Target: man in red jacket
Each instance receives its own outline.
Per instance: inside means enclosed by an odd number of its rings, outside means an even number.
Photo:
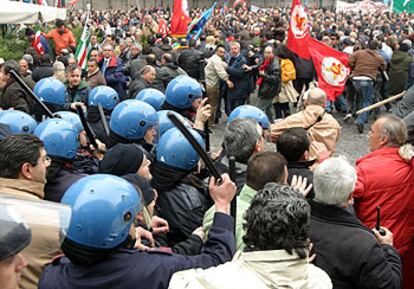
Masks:
[[[380,117],[372,126],[368,135],[371,153],[361,158],[356,162],[358,178],[354,193],[356,213],[360,220],[366,225],[372,228],[376,225],[376,207],[381,206],[381,225],[390,229],[394,235],[394,245],[401,254],[403,261],[404,288],[414,288],[414,159],[412,150],[407,151],[406,147],[402,147],[407,141],[407,130],[405,124],[398,117],[391,115]]]

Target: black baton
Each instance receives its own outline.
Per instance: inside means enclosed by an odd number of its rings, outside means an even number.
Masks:
[[[31,98],[39,105],[44,112],[47,117],[52,118],[54,117],[53,113],[50,110],[34,93],[30,88],[24,81],[14,70],[10,70],[9,73],[13,76],[16,81]]]
[[[212,161],[205,151],[190,132],[184,125],[173,113],[169,112],[168,111],[167,115],[173,123],[190,143],[204,162],[209,170],[216,180],[217,183],[221,183],[222,179],[219,172],[218,171],[214,165]]]
[[[98,109],[99,114],[104,128],[104,130],[107,136],[109,136],[110,132],[109,128],[104,112],[102,105],[99,103],[97,107]]]
[[[76,105],[76,109],[81,121],[84,128],[87,136],[89,140],[93,147],[95,147],[98,151],[98,145],[95,139],[96,137],[86,120],[86,118],[83,110],[81,106],[80,105]]]
[[[206,151],[209,152],[210,152],[210,133],[208,121],[205,124],[204,128],[205,134]]]
[[[236,169],[235,165],[236,163],[235,158],[234,156],[230,156],[228,159],[229,165],[229,175],[231,180],[235,183],[236,183]],[[236,235],[236,226],[237,206],[237,193],[233,198],[231,202],[230,211],[231,216],[234,218],[234,232]]]

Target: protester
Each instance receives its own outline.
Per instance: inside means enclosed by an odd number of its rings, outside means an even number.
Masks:
[[[17,82],[14,77],[11,73],[12,69],[17,75],[20,75],[20,70],[19,65],[15,60],[10,60],[5,62],[5,63],[1,69],[1,78],[5,85],[1,89],[2,91],[0,95],[0,108],[5,109],[13,109],[20,110],[29,114],[33,112],[33,101],[27,93]]]
[[[106,85],[106,81],[105,78],[101,72],[99,68],[97,60],[93,58],[92,58],[88,60],[88,69],[87,74],[85,78],[85,80],[88,86],[92,89],[98,86],[102,85]]]
[[[377,53],[378,43],[376,40],[371,40],[369,43],[368,49],[358,50],[353,53],[350,58],[350,66],[353,70],[353,76],[352,80],[356,91],[362,99],[362,105],[356,109],[359,109],[365,108],[373,103],[374,89],[374,82],[377,78],[377,74],[386,69],[386,65],[384,59]],[[363,133],[364,125],[368,119],[368,112],[364,112],[358,116],[355,123],[359,133]]]
[[[33,135],[23,134],[18,135],[10,135],[0,142],[0,193],[30,200],[40,200],[44,199],[44,188],[46,181],[46,171],[50,164],[51,160],[47,155],[42,141]],[[59,246],[59,236],[58,231],[54,232],[37,227],[33,229],[33,240],[23,254],[29,265],[22,272],[20,285],[25,288],[33,289],[37,288],[38,281],[41,273],[45,265],[57,254]]]
[[[53,40],[55,47],[55,51],[56,55],[61,55],[63,49],[67,49],[71,51],[75,51],[76,47],[76,41],[73,35],[72,31],[71,31],[65,26],[65,22],[63,20],[59,19],[56,22],[56,28],[52,30],[44,36],[47,38]]]
[[[273,120],[272,107],[272,102],[274,97],[280,92],[281,86],[281,76],[280,61],[278,57],[275,57],[272,46],[267,46],[264,51],[264,61],[259,68],[259,77],[257,81],[259,88],[258,93],[259,100],[258,107],[265,112],[271,122]]]
[[[409,197],[413,184],[413,169],[414,153],[408,149],[404,154],[400,147],[407,142],[407,128],[401,119],[391,115],[386,115],[378,119],[371,127],[368,137],[369,146],[371,153],[357,160],[356,165],[358,178],[354,193],[356,214],[363,223],[370,227],[374,227],[376,223],[376,207],[381,207],[381,224],[393,232],[395,247],[401,255],[403,263],[404,284],[412,284],[412,272],[414,272],[413,255],[414,249],[412,241],[413,237],[412,219],[412,214],[408,213],[414,208],[414,200]]]
[[[225,81],[229,89],[233,89],[233,84],[230,80],[229,76],[226,70],[227,65],[224,60],[225,52],[225,47],[222,45],[218,45],[215,49],[215,53],[207,60],[207,64],[205,67],[206,89],[207,96],[208,96],[212,111],[212,114],[209,121],[210,124],[218,122],[218,120],[216,117],[216,112],[220,99],[220,80]]]
[[[124,71],[121,60],[115,56],[114,57],[113,46],[109,44],[103,47],[103,54],[98,59],[99,68],[105,78],[107,85],[111,87],[116,90],[118,94],[120,99],[122,100],[126,99],[127,94],[126,91],[127,80],[125,74],[124,76]]]
[[[353,192],[357,179],[356,170],[343,158],[332,158],[325,161],[315,170],[314,181],[315,198],[311,203],[311,218],[310,237],[314,245],[316,256],[315,265],[326,271],[332,279],[334,288],[401,288],[402,283],[401,272],[401,262],[398,252],[393,246],[393,234],[385,226],[384,221],[381,228],[385,233],[380,235],[379,228],[365,227],[349,209],[353,203]]]
[[[278,287],[295,288],[333,288],[329,277],[323,270],[308,262],[309,251],[308,247],[310,207],[300,193],[293,188],[273,183],[269,183],[254,196],[245,214],[243,227],[246,232],[243,239],[246,245],[245,251],[236,255],[231,262],[206,270],[192,270],[176,273],[170,283],[170,288],[260,288]]]
[[[305,109],[302,111],[287,117],[281,121],[271,125],[271,133],[272,141],[277,142],[278,138],[286,129],[294,127],[302,127],[308,132],[311,143],[310,154],[310,158],[313,159],[317,158],[317,154],[313,142],[319,142],[325,145],[329,153],[333,153],[335,150],[335,146],[339,138],[341,128],[338,122],[329,114],[325,112],[324,107],[327,99],[326,94],[322,89],[316,88],[310,90],[309,94],[304,103]]]

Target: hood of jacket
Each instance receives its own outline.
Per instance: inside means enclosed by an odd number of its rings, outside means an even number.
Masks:
[[[407,52],[399,51],[401,50],[395,50],[391,59],[391,64],[397,65],[400,64],[410,57]]]

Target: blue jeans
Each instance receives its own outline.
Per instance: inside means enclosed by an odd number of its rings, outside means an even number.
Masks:
[[[354,87],[357,94],[357,110],[367,107],[372,104],[373,99],[374,87],[373,80],[355,80],[354,78],[353,83]],[[368,118],[369,112],[365,112],[361,114],[357,118],[356,122],[363,125],[367,122]]]

